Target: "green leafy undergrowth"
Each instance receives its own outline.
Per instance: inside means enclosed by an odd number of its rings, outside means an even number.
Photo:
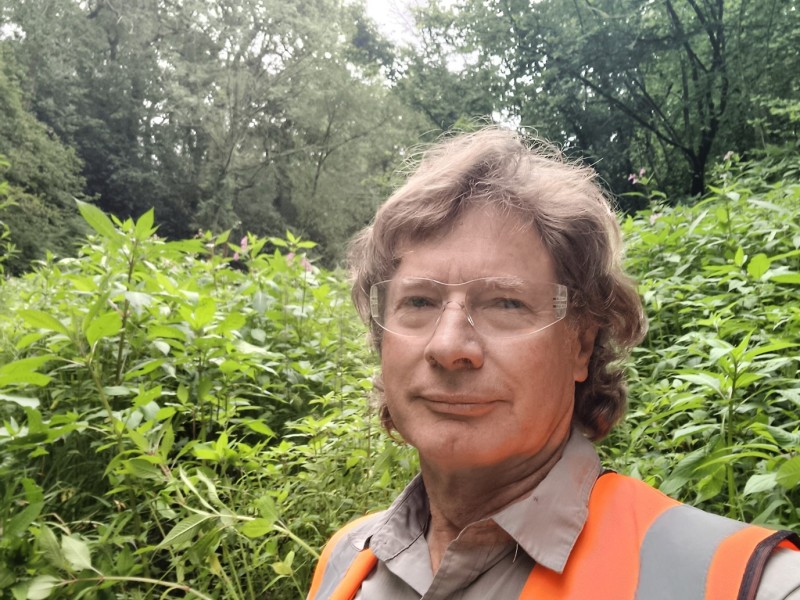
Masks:
[[[603,445],[609,462],[621,471],[632,472],[674,496],[731,517],[800,529],[800,223],[800,160],[796,151],[773,152],[761,161],[729,164],[715,175],[717,182],[705,199],[691,206],[652,209],[624,222],[629,268],[639,282],[650,324],[648,339],[633,355],[630,371],[630,411],[624,426]]]
[[[0,598],[303,598],[317,553],[333,530],[348,519],[385,507],[416,470],[412,454],[379,431],[368,404],[375,364],[350,304],[343,274],[321,270],[308,258],[314,244],[287,234],[286,240],[247,238],[231,244],[224,234],[171,243],[156,237],[149,212],[135,222],[114,223],[92,206],[79,206],[95,233],[74,259],[48,260],[27,276],[0,282]],[[800,529],[800,301],[800,190],[798,153],[773,151],[762,161],[726,163],[708,196],[696,204],[654,209],[624,220],[629,270],[638,279],[650,322],[650,335],[629,362],[630,413],[600,448],[607,466],[639,477],[681,499],[736,518]]]
[[[286,240],[246,238],[232,245],[225,236],[203,235],[188,241],[166,242],[155,236],[152,211],[135,222],[114,223],[95,207],[81,203],[80,211],[96,233],[73,260],[47,261],[25,277],[6,281],[0,288],[0,455],[0,598],[151,598],[156,597],[249,598],[296,598],[304,595],[318,550],[340,522],[385,505],[413,470],[406,453],[377,431],[367,401],[374,367],[341,276],[315,267],[306,254],[314,245],[288,234]]]

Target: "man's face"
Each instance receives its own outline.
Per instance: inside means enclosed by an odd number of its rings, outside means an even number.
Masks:
[[[384,332],[381,357],[385,398],[394,425],[404,439],[418,450],[423,463],[450,471],[491,469],[525,469],[533,456],[545,461],[557,451],[569,435],[573,410],[575,382],[586,380],[594,334],[579,334],[565,319],[535,334],[517,337],[491,338],[476,332],[457,302],[448,303],[434,332],[425,337],[410,337]],[[399,267],[392,278],[424,277],[451,284],[487,277],[509,277],[531,282],[556,282],[553,264],[536,233],[513,218],[502,217],[487,209],[472,209],[443,237],[401,247]]]

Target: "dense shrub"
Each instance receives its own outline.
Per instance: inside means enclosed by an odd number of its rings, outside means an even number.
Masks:
[[[185,242],[165,242],[154,235],[151,212],[136,222],[113,223],[94,207],[82,204],[81,211],[96,233],[74,259],[42,262],[32,273],[0,284],[0,598],[302,598],[319,548],[341,522],[386,505],[416,470],[411,453],[381,434],[367,404],[374,363],[348,299],[343,276],[314,267],[305,253],[313,244],[294,238],[229,240],[207,234]],[[797,380],[800,333],[800,228],[796,215],[800,191],[797,154],[782,152],[756,163],[728,163],[708,197],[695,205],[653,209],[624,221],[630,269],[638,278],[651,322],[650,336],[630,361],[631,414],[601,447],[607,465],[638,476],[680,498],[737,517],[798,528],[800,524],[800,384]]]
[[[732,517],[800,529],[800,380],[800,219],[800,156],[795,148],[770,149],[761,160],[741,164],[734,156],[716,174],[717,183],[701,203],[669,209],[656,207],[624,222],[629,270],[638,278],[650,324],[648,339],[634,354],[630,371],[630,411],[625,425],[604,445],[607,461],[621,470],[634,473],[673,496]]]
[[[303,252],[314,244],[296,239],[244,240],[233,246],[223,237],[206,236],[186,242],[164,242],[153,236],[152,213],[116,228],[98,209],[84,204],[81,211],[98,234],[75,259],[44,263],[30,275],[4,283],[0,323],[0,408],[3,418],[0,511],[0,589],[11,589],[15,597],[156,597],[166,590],[194,590],[197,597],[254,598],[297,598],[306,587],[317,549],[341,520],[383,506],[412,469],[405,455],[378,433],[366,403],[373,366],[341,276],[314,267]]]

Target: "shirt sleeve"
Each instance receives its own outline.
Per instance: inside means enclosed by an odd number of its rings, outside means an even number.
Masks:
[[[782,548],[778,548],[772,555],[767,563],[763,573],[755,600],[800,600],[800,552]]]

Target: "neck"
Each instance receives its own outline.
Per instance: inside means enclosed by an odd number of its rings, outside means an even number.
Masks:
[[[421,470],[429,502],[431,519],[427,535],[433,573],[437,571],[448,545],[469,525],[487,518],[530,494],[543,479],[561,457],[566,440],[560,446],[546,456],[539,456],[508,467],[491,466],[487,468],[451,471],[426,463],[421,457]],[[480,532],[476,537],[476,544],[496,543],[508,540],[508,535],[501,529],[494,527]]]

